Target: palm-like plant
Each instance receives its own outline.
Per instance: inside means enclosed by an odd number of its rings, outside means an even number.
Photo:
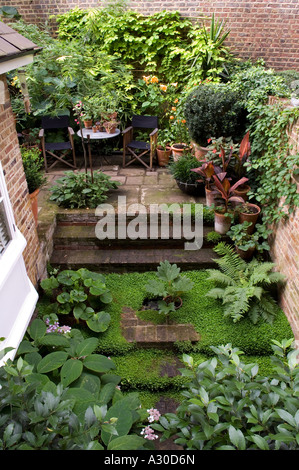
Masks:
[[[209,269],[209,279],[215,281],[217,287],[210,290],[207,294],[210,297],[222,300],[224,307],[224,316],[230,316],[235,323],[247,315],[254,325],[261,317],[267,322],[272,323],[277,309],[277,305],[267,289],[270,286],[284,280],[284,276],[281,273],[273,272],[274,263],[268,262],[260,262],[255,259],[248,263],[241,258],[234,250],[231,246],[221,241],[213,250],[222,257],[215,260],[221,270]]]

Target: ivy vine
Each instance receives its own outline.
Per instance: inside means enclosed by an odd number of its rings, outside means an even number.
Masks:
[[[270,105],[263,103],[252,102],[249,107],[250,130],[252,146],[251,165],[248,173],[254,177],[254,185],[251,195],[262,208],[263,218],[263,224],[277,223],[282,219],[286,219],[299,205],[299,194],[294,176],[297,174],[299,165],[299,154],[294,152],[289,137],[289,131],[299,118],[299,108],[286,107],[281,103]]]

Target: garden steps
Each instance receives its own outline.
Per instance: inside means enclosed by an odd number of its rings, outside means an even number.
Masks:
[[[94,210],[79,210],[67,211],[59,210],[56,217],[57,223],[53,238],[53,251],[50,261],[51,265],[60,269],[77,269],[85,267],[91,270],[104,272],[113,271],[119,272],[156,270],[158,263],[167,260],[171,263],[176,263],[182,270],[203,269],[215,267],[215,263],[213,260],[216,256],[212,249],[212,245],[208,244],[205,237],[207,233],[213,230],[212,226],[203,226],[203,244],[200,250],[187,250],[183,248],[186,241],[183,237],[177,238],[173,237],[173,226],[169,223],[169,237],[161,238],[160,213],[158,219],[158,239],[150,239],[148,227],[146,238],[133,240],[128,237],[122,238],[99,240],[96,235],[96,224],[100,221],[101,217],[96,216]],[[125,220],[119,219],[116,213],[116,235],[120,225],[124,230],[134,217],[127,216]],[[191,224],[190,229],[194,231],[194,224]]]

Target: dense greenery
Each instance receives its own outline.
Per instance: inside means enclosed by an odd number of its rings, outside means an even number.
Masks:
[[[79,173],[72,171],[67,171],[65,175],[57,180],[55,185],[51,187],[51,193],[50,200],[55,201],[59,206],[72,209],[73,208],[95,208],[107,199],[109,191],[118,187],[119,182],[111,180],[111,177],[100,171],[96,171],[92,173]]]
[[[160,418],[159,424],[152,424],[153,429],[162,432],[165,439],[175,435],[175,442],[188,450],[298,450],[298,427],[299,419],[298,402],[299,368],[296,358],[298,351],[291,349],[292,340],[285,340],[281,342],[273,341],[274,358],[273,363],[274,370],[267,376],[262,375],[256,363],[246,364],[242,359],[242,351],[229,345],[213,348],[215,357],[203,363],[197,364],[191,356],[184,355],[185,368],[182,372],[189,382],[184,392],[184,398],[176,414],[169,413]]]
[[[23,146],[20,147],[22,159],[26,180],[28,187],[29,193],[33,193],[37,189],[41,187],[46,180],[42,172],[43,166],[43,160],[40,149],[37,147],[27,147]]]

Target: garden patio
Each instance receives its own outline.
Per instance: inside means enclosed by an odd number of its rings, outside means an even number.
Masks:
[[[20,226],[28,243],[24,257],[27,273],[40,296],[29,325],[20,339],[15,356],[0,367],[0,444],[4,449],[91,450],[169,450],[298,449],[298,339],[298,220],[299,108],[296,101],[299,91],[299,71],[294,70],[272,70],[261,60],[240,61],[226,45],[230,33],[215,15],[195,23],[175,12],[162,11],[148,17],[132,11],[119,2],[116,8],[73,9],[57,16],[57,35],[20,19],[12,9],[1,8],[13,21],[10,26],[29,39],[34,61],[26,65],[26,75],[13,69],[2,73],[6,99],[2,109],[2,147],[1,195],[11,199],[15,220],[9,215],[10,232],[4,215],[0,232],[13,234],[13,225]],[[150,119],[151,131],[140,125],[134,141],[129,126],[142,116]],[[82,131],[101,140],[100,152],[88,138],[79,139]],[[126,163],[142,140],[141,153],[134,162]],[[53,166],[53,151],[68,150]],[[31,193],[37,194],[37,212],[30,208]],[[160,160],[159,150],[167,151],[166,161]],[[24,172],[14,178],[15,167]],[[4,34],[15,34],[3,26]],[[150,156],[139,157],[147,149]],[[20,181],[28,184],[21,190]]]

